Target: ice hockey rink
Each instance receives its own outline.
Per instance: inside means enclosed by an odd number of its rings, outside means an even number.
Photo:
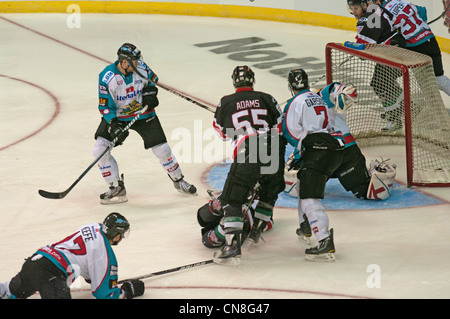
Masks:
[[[223,142],[215,138],[211,128],[213,113],[163,89],[159,90],[160,106],[156,109],[170,144],[180,162],[186,180],[198,186],[198,197],[187,197],[178,193],[150,150],[144,150],[142,141],[133,131],[123,146],[114,149],[113,153],[124,176],[129,201],[123,204],[106,206],[99,203],[99,195],[108,189],[97,168],[93,168],[64,199],[52,200],[41,197],[37,190],[62,191],[68,188],[92,162],[93,136],[99,122],[97,87],[98,73],[109,63],[115,62],[117,48],[124,42],[131,42],[141,49],[144,59],[159,76],[160,82],[213,108],[223,95],[232,93],[231,73],[235,66],[248,64],[256,73],[255,89],[271,93],[281,104],[291,96],[281,69],[298,65],[280,65],[275,62],[295,57],[315,80],[325,72],[325,45],[329,42],[342,42],[354,39],[355,32],[276,22],[217,18],[156,15],[123,15],[82,14],[78,25],[71,24],[67,14],[0,14],[0,201],[1,205],[0,240],[0,282],[8,281],[19,271],[24,260],[42,246],[59,241],[84,224],[102,221],[112,210],[124,214],[131,223],[131,236],[114,249],[119,263],[119,279],[130,278],[211,259],[214,251],[203,247],[196,217],[197,209],[209,200],[207,189],[218,188],[227,171],[220,169],[228,155]],[[242,264],[236,267],[212,264],[145,279],[146,292],[141,299],[345,299],[450,298],[450,193],[448,188],[406,188],[405,147],[391,145],[362,148],[367,159],[390,158],[398,167],[393,196],[388,201],[367,204],[342,191],[324,203],[334,230],[337,260],[332,263],[312,263],[304,259],[304,249],[294,233],[298,225],[296,207],[288,203],[277,205],[274,212],[275,226],[257,246],[243,249]],[[72,286],[72,298],[92,298],[88,284],[79,278]],[[233,40],[253,38],[252,48],[246,51],[234,51],[226,44]],[[450,54],[442,53],[446,74],[450,76]],[[450,99],[443,95],[446,107],[450,109]]]

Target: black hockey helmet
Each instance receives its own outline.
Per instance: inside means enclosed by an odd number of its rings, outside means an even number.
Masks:
[[[231,77],[233,81],[233,84],[235,88],[244,87],[253,87],[253,86],[255,82],[255,75],[253,71],[248,66],[244,65],[245,66],[238,66],[234,69]]]
[[[291,91],[299,91],[307,89],[309,89],[309,83],[308,76],[304,69],[300,68],[296,69],[294,69],[289,72],[288,77],[288,86]]]
[[[349,6],[360,5],[362,6],[364,4],[368,4],[368,0],[347,0],[347,5]]]
[[[364,11],[366,11],[365,7],[364,9],[364,4],[366,4],[366,8],[367,8],[369,4],[368,5],[369,0],[347,0],[347,7],[350,14],[353,14],[352,11],[351,7],[359,5],[363,10]]]
[[[130,225],[126,218],[122,214],[115,212],[111,212],[105,219],[102,224],[102,231],[109,240],[113,240],[119,233],[121,236],[121,238],[126,238],[130,231]]]
[[[124,60],[122,59],[131,60],[139,60],[141,57],[141,53],[139,49],[134,45],[130,43],[125,43],[118,49],[117,53],[119,62],[120,61]]]

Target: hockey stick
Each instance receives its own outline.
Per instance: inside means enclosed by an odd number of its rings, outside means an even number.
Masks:
[[[118,281],[118,284],[124,283],[125,281],[134,280],[140,280],[152,277],[163,275],[174,272],[195,268],[209,264],[214,263],[213,259],[212,259],[204,261],[190,264],[165,270],[157,272],[151,273],[137,277]]]
[[[137,277],[122,280],[118,281],[118,284],[120,284],[130,280],[140,280],[171,273],[179,271],[184,270],[195,268],[206,265],[214,263],[214,259],[210,259],[204,261],[190,264],[173,268],[157,272],[151,273]],[[255,191],[252,196],[245,211],[242,215],[246,215],[247,212],[252,205],[257,195],[257,192]]]
[[[165,85],[156,82],[152,82],[149,78],[143,75],[133,64],[131,59],[126,59],[127,62],[131,67],[136,74],[143,79],[156,85],[171,93],[203,108],[213,113],[215,113],[215,109],[211,106],[206,105],[188,96],[182,92],[176,90]]]
[[[61,199],[65,197],[77,184],[89,171],[104,155],[114,147],[118,140],[117,136],[109,145],[88,167],[75,181],[69,188],[62,192],[50,192],[40,189],[38,192],[42,197],[50,199]],[[140,110],[138,114],[124,127],[123,132],[128,131],[130,128],[146,110],[147,110],[148,106],[146,106]]]
[[[442,13],[442,14],[438,16],[438,17],[427,23],[429,25],[444,17],[449,9],[450,9],[450,4],[449,4]]]

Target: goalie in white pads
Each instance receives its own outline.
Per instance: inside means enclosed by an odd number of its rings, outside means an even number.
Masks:
[[[369,171],[366,167],[366,160],[350,131],[350,129],[346,123],[345,112],[356,103],[357,95],[357,91],[355,87],[334,82],[318,92],[328,106],[328,110],[335,130],[343,134],[345,143],[345,147],[343,161],[339,167],[330,178],[338,178],[343,187],[348,191],[350,191],[358,198],[378,200],[383,200],[389,198],[396,174],[396,165],[391,163],[387,160],[381,161],[375,160],[371,161]],[[297,171],[301,165],[302,159],[298,152],[293,152],[286,163],[285,176],[286,187],[284,192],[290,196],[297,197],[298,193],[296,188],[297,182]]]

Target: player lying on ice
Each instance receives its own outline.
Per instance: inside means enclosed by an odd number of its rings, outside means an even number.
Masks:
[[[255,79],[253,71],[247,66],[238,66],[233,70],[232,77],[235,93],[223,97],[215,112],[213,125],[218,135],[224,140],[231,140],[234,147],[233,152],[233,160],[222,192],[218,198],[209,202],[199,209],[197,214],[199,223],[202,228],[203,242],[216,247],[222,246],[221,250],[214,254],[214,262],[219,263],[239,264],[241,255],[241,245],[244,239],[244,224],[242,206],[247,203],[249,194],[254,190],[256,184],[260,184],[259,199],[255,211],[255,216],[250,235],[253,240],[257,242],[262,231],[270,222],[276,200],[284,188],[284,164],[285,142],[281,135],[282,112],[276,100],[270,94],[253,90]],[[223,233],[215,232],[216,227],[223,218]]]
[[[122,239],[126,237],[130,230],[130,225],[126,218],[119,213],[113,212],[106,217],[102,223],[93,223],[82,226],[72,234],[57,243],[39,248],[31,257],[27,258],[19,273],[8,282],[0,283],[0,299],[26,299],[38,291],[42,299],[71,299],[70,286],[77,277],[81,276],[90,283],[93,296],[98,299],[129,299],[143,295],[145,288],[143,282],[135,279],[126,281],[119,288],[117,283],[118,277],[118,264],[112,246],[118,245]]]

